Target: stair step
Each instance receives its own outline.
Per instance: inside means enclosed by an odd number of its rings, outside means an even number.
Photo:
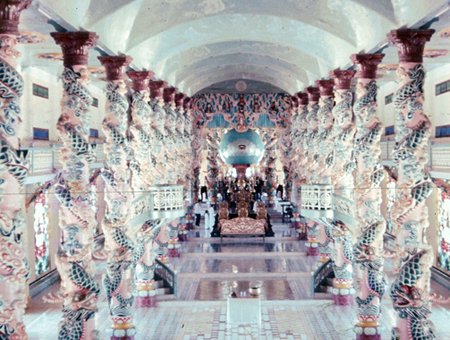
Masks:
[[[333,298],[332,294],[323,292],[318,292],[314,294],[314,299],[331,299]]]
[[[163,288],[164,284],[164,281],[160,280],[155,280],[154,283],[154,287],[157,288]]]
[[[176,300],[176,296],[173,294],[167,294],[163,295],[157,295],[156,297],[156,301],[167,301]]]
[[[170,293],[170,288],[157,288],[156,291],[156,295],[166,295]]]

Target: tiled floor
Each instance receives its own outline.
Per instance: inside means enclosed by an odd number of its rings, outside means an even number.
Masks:
[[[221,245],[219,239],[208,237],[209,232],[200,228],[191,233],[189,241],[182,244],[182,256],[178,259],[171,259],[171,265],[177,273],[178,291],[178,301],[160,302],[157,308],[149,309],[140,309],[135,311],[135,323],[137,327],[136,340],[145,339],[169,340],[178,339],[354,339],[353,326],[356,310],[352,307],[337,307],[325,296],[321,296],[322,300],[312,299],[309,292],[310,274],[318,259],[305,256],[304,243],[296,240],[288,224],[274,223],[275,238],[266,238],[265,244],[259,239],[225,239]],[[262,289],[262,322],[260,327],[253,325],[232,326],[226,322],[226,298],[231,291],[240,292],[247,292],[249,286],[260,285]],[[60,312],[57,306],[43,304],[37,296],[31,302],[25,322],[31,339],[56,339]],[[447,321],[450,316],[449,306],[435,305],[433,311],[432,319],[438,327],[438,339],[450,339],[450,325]],[[98,339],[108,339],[109,320],[106,300],[102,294],[96,319],[96,323],[99,334]],[[384,298],[385,306],[383,317],[384,334],[382,339],[388,339],[395,315],[390,304],[389,298],[386,294]],[[433,283],[433,289],[444,295],[448,295],[448,290]]]

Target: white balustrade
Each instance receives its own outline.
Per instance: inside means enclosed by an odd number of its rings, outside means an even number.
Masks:
[[[431,150],[430,159],[431,165],[433,170],[448,171],[450,170],[450,142],[441,143],[435,140],[431,144]]]
[[[327,185],[316,184],[314,185],[302,185],[300,190],[301,194],[301,214],[306,217],[317,219],[323,217],[333,217],[333,186]]]
[[[175,219],[184,215],[185,211],[184,207],[183,186],[177,185],[164,185],[158,186],[150,187],[148,191],[136,197],[132,203],[132,217],[129,222],[131,226],[141,225],[149,220],[164,219]]]
[[[41,147],[30,147],[24,150],[28,150],[27,158],[29,165],[29,176],[37,176],[46,175],[54,173],[56,169],[61,169],[61,163],[59,162],[61,145],[51,145],[53,146]],[[91,168],[97,168],[102,167],[105,159],[103,148],[103,144],[97,144],[94,150],[97,159],[95,163],[91,164]]]

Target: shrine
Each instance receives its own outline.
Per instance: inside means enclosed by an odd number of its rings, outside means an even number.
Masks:
[[[450,339],[450,182],[450,3],[445,0],[300,0],[296,1],[182,0],[1,0],[0,13],[0,340],[51,339],[69,340],[276,339],[409,340]]]

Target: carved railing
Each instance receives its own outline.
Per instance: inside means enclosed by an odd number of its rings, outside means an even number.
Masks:
[[[333,187],[330,185],[326,185],[316,184],[314,185],[302,185],[300,190],[301,196],[301,214],[306,217],[313,219],[319,219],[323,217],[333,218]]]
[[[440,138],[433,138],[428,148],[428,153],[429,165],[432,171],[450,172],[450,140],[447,138],[442,139]],[[393,151],[395,147],[395,141],[390,139],[385,139],[381,141],[381,156],[382,162],[386,165],[391,165],[393,160],[392,157]]]
[[[333,273],[333,263],[330,258],[327,262],[322,263],[312,272],[311,273],[311,297],[314,298],[315,293],[321,291],[320,286],[322,286],[328,279],[332,277]]]
[[[34,147],[24,148],[23,150],[27,152],[27,159],[29,166],[29,176],[38,176],[50,174],[54,173],[56,170],[61,168],[61,165],[59,161],[59,154],[60,145],[51,145],[53,146],[39,147]],[[99,168],[103,166],[104,159],[103,144],[92,144],[97,160],[89,166],[92,168]]]
[[[157,259],[155,259],[155,268],[154,273],[156,281],[157,280],[161,280],[165,283],[164,284],[165,287],[170,289],[170,294],[172,294],[176,295],[177,291],[176,279],[176,275],[172,269],[171,269],[165,264]]]
[[[431,143],[431,150],[429,158],[430,163],[433,170],[450,171],[450,141],[445,142],[441,142],[437,140],[433,140]]]
[[[132,225],[141,225],[147,221],[159,219],[175,219],[184,215],[185,211],[184,207],[183,186],[179,185],[163,185],[159,186],[150,187],[148,191],[142,193],[136,196],[132,203],[132,216],[129,222]]]

